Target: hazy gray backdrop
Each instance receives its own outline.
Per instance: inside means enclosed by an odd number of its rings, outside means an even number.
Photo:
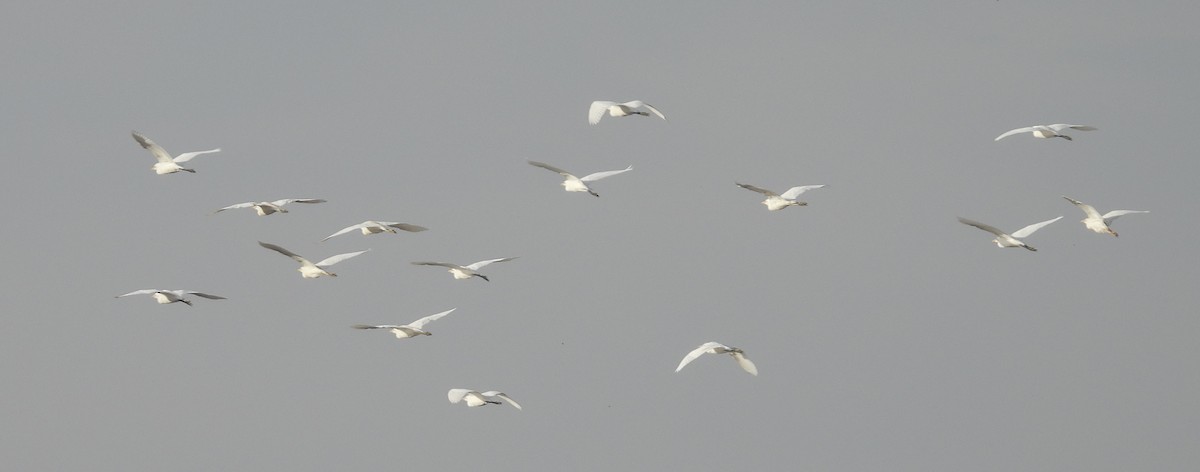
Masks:
[[[10,470],[490,470],[1185,471],[1200,463],[1197,177],[1200,11],[1194,2],[1002,2],[577,2],[444,4],[440,2],[9,2],[0,7],[0,140],[5,225],[0,370],[0,456]],[[260,239],[315,258],[371,247],[372,252],[336,266],[337,279],[302,280],[293,262],[255,245]],[[191,162],[199,173],[157,176],[129,130],[141,131],[173,153],[222,147]],[[1011,230],[1060,215],[1066,217],[1028,239],[1040,252],[996,248],[988,234],[955,222],[961,215]],[[634,171],[597,183],[600,198],[562,192],[557,175],[524,164],[530,158],[582,173],[634,166]],[[685,352],[710,339],[746,349],[761,371],[751,378],[726,357],[702,358],[678,374],[671,372]],[[1116,222],[1119,239],[1088,232],[1063,194],[1109,209],[1149,209]],[[811,206],[770,213],[735,180],[780,190],[799,184],[829,184],[804,196]],[[407,340],[348,328],[354,323],[400,323],[453,307],[459,311],[429,326],[434,336]],[[646,100],[669,118],[610,118],[589,127],[586,107],[597,100]],[[455,281],[441,269],[409,265],[414,260],[472,261],[520,255],[486,270],[493,281]],[[526,408],[468,408],[445,401],[451,387],[505,390]],[[228,300],[157,306],[149,297],[112,298],[141,288],[184,288],[226,295]],[[291,197],[329,199],[266,218],[244,210],[207,214],[230,203]],[[1061,122],[1095,125],[1072,141],[996,136],[1016,127]],[[429,226],[420,234],[321,237],[369,218]]]

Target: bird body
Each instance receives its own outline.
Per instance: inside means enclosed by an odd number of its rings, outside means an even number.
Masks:
[[[185,162],[199,155],[218,152],[222,149],[219,148],[210,150],[184,153],[177,156],[173,157],[163,148],[148,138],[134,130],[131,135],[143,148],[151,152],[157,161],[152,168],[158,175],[168,174],[183,171],[191,173],[195,173],[195,169],[185,168],[179,164]]]
[[[432,321],[442,318],[455,310],[457,308],[424,317],[404,325],[354,325],[353,328],[358,329],[389,329],[398,339],[402,339],[422,335],[429,336],[433,334],[424,330],[424,325]]]
[[[1059,217],[1030,225],[1012,233],[1011,235],[989,225],[964,218],[959,217],[958,222],[978,228],[996,235],[996,238],[992,241],[1002,248],[1013,247],[1022,247],[1030,251],[1037,251],[1037,249],[1027,244],[1019,239],[1029,236],[1039,229],[1056,221],[1063,217]]]
[[[1051,124],[1049,125],[1038,125],[1010,130],[995,138],[994,141],[998,141],[1011,135],[1029,132],[1036,138],[1062,138],[1070,141],[1074,139],[1060,132],[1066,129],[1072,129],[1082,131],[1089,131],[1096,130],[1097,128],[1085,125],[1063,124]]]
[[[807,202],[797,201],[796,198],[800,195],[809,190],[822,188],[826,185],[810,185],[793,187],[781,194],[762,188],[751,185],[734,182],[737,186],[749,190],[768,196],[762,203],[771,211],[776,211],[781,210],[790,206],[807,206]]]
[[[562,175],[565,179],[561,184],[567,192],[586,192],[598,198],[600,195],[587,186],[587,182],[593,182],[608,177],[632,170],[632,166],[620,170],[596,172],[580,178],[562,169],[540,162],[529,160],[528,163],[533,166],[542,168]]]
[[[473,277],[478,277],[490,282],[487,276],[477,273],[478,269],[493,263],[511,261],[517,257],[509,257],[496,259],[480,261],[464,266],[443,262],[412,262],[413,265],[437,266],[446,267],[455,279],[467,279]]]
[[[726,346],[720,343],[714,342],[708,342],[701,345],[687,354],[676,368],[675,372],[681,371],[684,367],[697,358],[704,354],[729,354],[738,364],[741,368],[752,375],[757,376],[758,371],[755,364],[745,357],[743,350],[739,348]]]
[[[193,295],[204,298],[216,300],[227,299],[224,297],[195,291],[185,290],[173,290],[143,289],[116,296],[115,298],[119,298],[134,295],[150,294],[159,304],[167,304],[179,302],[191,306],[192,302],[184,297],[187,295]]]
[[[370,220],[358,224],[349,226],[340,230],[321,240],[322,241],[359,229],[363,235],[368,235],[386,232],[391,233],[397,233],[397,229],[409,232],[418,232],[425,231],[428,229],[420,226],[396,222],[385,222]]]
[[[1102,215],[1092,206],[1066,196],[1062,197],[1074,204],[1084,212],[1086,216],[1081,222],[1090,230],[1097,233],[1108,234],[1117,237],[1118,235],[1110,226],[1113,221],[1119,217],[1127,214],[1138,213],[1149,213],[1149,211],[1139,210],[1114,210]]]
[[[502,392],[496,391],[487,391],[482,393],[468,389],[452,389],[448,391],[448,398],[451,404],[457,404],[464,401],[468,407],[476,407],[491,404],[502,404],[493,398],[501,398],[520,411],[522,408],[519,404]]]
[[[327,258],[315,264],[301,256],[277,245],[259,241],[259,245],[263,247],[277,252],[291,258],[300,263],[300,267],[297,269],[301,274],[303,278],[317,278],[321,276],[337,277],[337,274],[327,271],[326,267],[362,254],[370,250],[360,251],[335,255]]]
[[[638,110],[643,108],[666,121],[665,116],[654,107],[639,100],[630,101],[630,102],[620,103],[609,101],[595,101],[590,105],[589,112],[589,123],[593,125],[597,124],[606,113],[610,116],[618,117],[634,115],[649,116],[648,112]]]
[[[277,213],[289,213],[283,206],[292,203],[297,203],[314,204],[327,202],[322,199],[300,198],[301,199],[292,198],[290,199],[282,199],[270,202],[245,202],[231,205],[215,210],[213,214],[232,209],[249,208],[253,208],[256,212],[258,216],[265,216]]]

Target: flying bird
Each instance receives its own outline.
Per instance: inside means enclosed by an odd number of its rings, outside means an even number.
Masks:
[[[793,187],[781,194],[776,193],[772,191],[751,185],[734,182],[739,187],[766,195],[768,197],[761,202],[771,211],[777,211],[792,206],[807,206],[807,202],[794,200],[799,196],[808,190],[822,188],[827,185],[810,185]]]
[[[481,278],[486,281],[490,281],[487,276],[477,273],[478,269],[493,263],[511,261],[517,257],[508,257],[496,259],[480,261],[465,266],[461,266],[456,264],[441,262],[412,262],[413,265],[438,266],[448,268],[455,279],[467,279],[473,276]]]
[[[501,404],[501,402],[492,398],[499,398],[504,400],[519,410],[523,409],[518,403],[502,392],[494,391],[479,392],[467,389],[452,389],[448,391],[448,398],[451,404],[457,404],[465,400],[468,407],[476,407],[491,404]]]
[[[681,361],[675,371],[678,372],[691,362],[697,358],[704,354],[729,354],[738,364],[741,368],[752,375],[757,376],[758,371],[754,363],[744,356],[744,351],[739,348],[726,346],[716,342],[708,342],[701,345],[687,354]]]
[[[171,290],[143,289],[116,296],[115,298],[119,298],[134,295],[150,294],[159,304],[167,304],[180,302],[192,307],[192,302],[184,297],[187,295],[193,295],[204,298],[216,300],[221,300],[226,299],[226,297],[188,290]]]
[[[259,241],[258,244],[263,247],[277,252],[291,258],[300,263],[300,267],[297,269],[301,274],[303,278],[316,278],[322,276],[336,277],[337,274],[327,271],[326,267],[331,266],[339,262],[361,255],[369,250],[360,251],[335,255],[314,264],[303,257],[277,245]]]
[[[259,216],[263,216],[270,215],[274,213],[288,213],[288,210],[284,209],[283,206],[292,203],[297,203],[314,204],[327,202],[322,199],[300,198],[302,199],[282,199],[271,202],[247,202],[235,204],[215,210],[212,214],[218,213],[226,210],[246,208],[254,208]]]
[[[581,178],[574,175],[562,169],[540,162],[530,160],[526,161],[533,166],[542,168],[562,175],[565,179],[561,184],[567,192],[586,192],[598,198],[600,195],[587,186],[586,182],[592,182],[632,170],[632,165],[625,169],[592,173]]]
[[[993,241],[1001,248],[1008,247],[1022,247],[1031,251],[1037,251],[1037,249],[1019,240],[1032,234],[1039,229],[1056,221],[1063,217],[1059,217],[1027,226],[1010,234],[1005,233],[995,227],[964,218],[958,217],[959,222],[991,233],[997,236]]]
[[[194,169],[186,168],[180,165],[180,163],[186,162],[199,155],[203,154],[220,152],[219,148],[210,150],[184,153],[172,158],[170,154],[163,148],[148,138],[134,130],[131,135],[143,148],[149,150],[157,160],[155,164],[152,168],[158,175],[174,173],[181,171],[196,173]]]
[[[1059,133],[1066,129],[1070,129],[1082,131],[1089,131],[1096,130],[1097,128],[1085,125],[1063,124],[1051,124],[1049,125],[1038,125],[1010,130],[995,138],[994,141],[998,141],[1011,135],[1029,132],[1035,137],[1040,138],[1062,138],[1069,141],[1073,140],[1070,136]]]
[[[352,328],[359,329],[389,329],[397,338],[402,339],[422,335],[429,336],[433,334],[424,330],[424,325],[430,322],[441,318],[454,311],[457,308],[424,317],[404,325],[353,325]]]
[[[375,234],[384,232],[393,233],[397,233],[397,230],[402,230],[408,232],[417,232],[426,231],[428,228],[410,224],[395,222],[384,222],[371,220],[354,225],[349,226],[340,230],[321,240],[322,242],[334,237],[359,229],[363,235]]]
[[[646,111],[637,111],[641,108],[644,108],[660,118],[666,120],[665,116],[658,110],[652,106],[639,100],[622,103],[618,103],[610,101],[594,101],[589,108],[589,123],[593,125],[597,124],[606,112],[611,116],[618,117],[633,115],[650,116]]]
[[[1066,196],[1062,197],[1069,201],[1081,209],[1087,216],[1081,221],[1088,229],[1098,233],[1106,233],[1117,237],[1118,235],[1110,226],[1114,220],[1123,215],[1135,213],[1149,213],[1149,211],[1139,210],[1114,210],[1102,215],[1093,207]]]

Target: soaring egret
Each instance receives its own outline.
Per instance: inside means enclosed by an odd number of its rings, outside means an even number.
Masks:
[[[451,309],[446,311],[424,317],[404,325],[353,325],[352,327],[356,329],[387,329],[393,332],[397,338],[402,339],[422,335],[429,336],[433,334],[424,330],[424,325],[430,322],[442,318],[456,309]]]
[[[1032,234],[1039,229],[1056,221],[1063,217],[1062,216],[1049,220],[1029,225],[1015,232],[1008,234],[992,226],[964,218],[958,217],[959,222],[991,233],[997,236],[993,241],[1000,247],[1022,247],[1031,251],[1037,251],[1037,249],[1019,240]]]
[[[646,111],[639,111],[640,108],[644,108],[660,118],[666,120],[665,116],[658,110],[652,106],[639,100],[622,103],[618,103],[610,101],[594,101],[590,106],[588,119],[590,124],[594,125],[598,123],[606,112],[611,116],[618,117],[634,115],[649,116]]]
[[[329,272],[325,269],[327,267],[362,254],[370,250],[334,255],[314,264],[303,257],[277,245],[259,241],[259,245],[263,247],[277,252],[291,258],[300,263],[300,267],[297,269],[301,274],[303,278],[316,278],[322,276],[336,277],[337,274]]]
[[[519,410],[523,409],[518,403],[502,392],[496,391],[487,391],[482,393],[468,389],[452,389],[448,391],[448,398],[451,404],[456,404],[465,400],[468,407],[476,407],[491,404],[501,404],[501,402],[492,398],[499,398],[504,400]]]
[[[1082,131],[1089,131],[1096,130],[1097,128],[1085,125],[1063,124],[1052,124],[1048,125],[1038,125],[1010,130],[995,138],[994,141],[998,141],[1011,135],[1029,132],[1035,137],[1040,138],[1062,138],[1071,141],[1072,137],[1059,133],[1066,129],[1070,129]]]
[[[204,298],[216,300],[221,300],[226,299],[226,297],[188,290],[171,290],[143,289],[116,296],[115,298],[119,298],[134,295],[150,294],[159,304],[167,304],[180,302],[192,307],[192,302],[184,297],[187,295],[193,295]]]
[[[1117,237],[1118,235],[1110,226],[1113,221],[1119,217],[1127,214],[1136,213],[1149,213],[1149,211],[1139,210],[1114,210],[1102,215],[1093,207],[1066,196],[1062,197],[1069,201],[1081,209],[1087,216],[1081,221],[1088,229],[1098,233],[1106,233]]]
[[[757,376],[757,369],[753,362],[744,356],[744,351],[739,348],[726,346],[716,342],[708,342],[701,345],[687,354],[681,361],[675,371],[678,372],[695,359],[706,353],[711,354],[729,354],[738,364],[741,368],[752,375]]]
[[[595,181],[632,170],[632,165],[622,170],[605,171],[593,173],[580,178],[562,169],[540,162],[529,160],[528,163],[533,166],[542,168],[562,175],[565,179],[561,184],[567,192],[586,192],[598,198],[600,195],[588,187],[585,183]]]
[[[481,278],[486,281],[490,281],[487,276],[477,273],[476,270],[493,263],[511,261],[517,257],[508,257],[496,259],[480,261],[465,266],[461,266],[456,264],[441,262],[412,262],[413,265],[438,266],[448,268],[455,279],[467,279],[473,276]]]
[[[739,187],[766,195],[767,198],[761,202],[771,211],[777,211],[792,206],[807,206],[806,202],[794,200],[799,196],[808,190],[822,188],[826,185],[810,185],[793,187],[781,194],[776,193],[772,191],[751,185],[734,182]]]
[[[247,202],[235,204],[215,210],[213,214],[232,209],[250,208],[253,207],[259,216],[263,216],[270,215],[274,213],[288,213],[288,210],[284,209],[283,206],[292,203],[297,203],[314,204],[327,202],[322,199],[300,198],[302,199],[282,199],[271,202]]]
[[[220,152],[219,148],[210,150],[184,153],[172,158],[170,154],[163,148],[148,138],[134,130],[131,135],[143,148],[149,150],[157,160],[156,164],[151,168],[159,175],[173,173],[184,171],[192,173],[197,172],[193,169],[181,167],[180,163],[186,162],[199,155],[203,154]]]
[[[334,237],[359,229],[363,235],[375,234],[384,232],[393,233],[397,233],[397,230],[402,230],[408,232],[417,232],[426,231],[428,228],[410,224],[395,222],[386,222],[370,220],[354,225],[349,226],[340,230],[321,240],[322,242]]]

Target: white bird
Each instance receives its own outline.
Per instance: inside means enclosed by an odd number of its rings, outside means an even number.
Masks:
[[[421,335],[430,336],[433,334],[424,330],[424,325],[430,322],[441,318],[454,311],[456,308],[424,317],[404,325],[353,325],[352,328],[359,329],[387,329],[392,331],[398,339],[402,339]]]
[[[300,267],[297,269],[301,274],[303,278],[316,278],[324,275],[336,278],[337,274],[327,271],[325,268],[340,262],[360,255],[370,250],[334,255],[314,264],[303,257],[277,245],[259,241],[259,245],[263,247],[277,252],[291,258],[300,263]]]
[[[1082,131],[1089,131],[1096,130],[1097,128],[1085,125],[1063,124],[1052,124],[1048,125],[1038,125],[1010,130],[995,138],[994,141],[998,141],[1011,135],[1028,132],[1032,133],[1034,137],[1041,138],[1062,138],[1069,141],[1073,139],[1070,136],[1060,133],[1062,130],[1071,129]]]
[[[708,342],[701,345],[687,354],[682,360],[674,372],[678,372],[692,361],[704,354],[729,354],[738,364],[741,368],[752,375],[757,376],[758,371],[754,363],[744,356],[744,352],[741,348],[729,347],[716,342]]]
[[[142,289],[114,297],[119,298],[134,295],[150,294],[159,304],[168,304],[177,302],[181,302],[192,307],[192,302],[184,297],[187,295],[193,295],[204,298],[216,300],[221,300],[226,299],[226,297],[188,290],[172,290]]]
[[[586,192],[598,198],[599,194],[589,188],[585,183],[592,182],[632,170],[632,165],[622,170],[605,171],[593,173],[580,178],[562,169],[540,162],[527,160],[530,165],[552,171],[566,177],[561,184],[567,192]]]
[[[481,278],[486,281],[490,281],[487,276],[477,273],[478,269],[493,263],[511,261],[517,257],[508,257],[496,259],[480,261],[465,266],[461,266],[456,264],[441,262],[411,262],[414,265],[439,266],[449,268],[448,272],[452,274],[455,279],[467,279],[473,276]]]
[[[736,185],[742,188],[763,194],[768,197],[760,203],[766,205],[767,209],[771,211],[777,211],[792,206],[807,206],[806,202],[794,200],[800,195],[809,190],[822,188],[827,185],[810,185],[793,187],[781,194],[776,193],[772,191],[751,185],[734,182]]]
[[[1106,233],[1117,237],[1118,235],[1110,226],[1114,220],[1123,215],[1134,213],[1149,213],[1149,211],[1139,210],[1114,210],[1102,215],[1093,207],[1066,196],[1062,197],[1074,204],[1088,215],[1081,222],[1089,229],[1098,233]]]
[[[358,224],[349,226],[340,230],[321,240],[322,242],[334,237],[350,232],[356,229],[360,229],[363,235],[375,234],[384,232],[393,233],[397,233],[396,229],[408,232],[417,232],[426,231],[428,228],[410,224],[395,222],[385,222],[370,220]]]
[[[594,101],[590,106],[588,119],[590,124],[594,125],[598,123],[606,112],[611,116],[618,117],[633,115],[649,116],[648,112],[636,110],[643,107],[666,121],[665,116],[658,110],[652,106],[639,100],[622,103],[618,103],[610,101]]]
[[[300,199],[282,199],[271,202],[247,202],[235,204],[213,211],[212,214],[231,209],[254,208],[259,216],[263,216],[270,215],[277,212],[282,213],[288,213],[288,210],[284,209],[283,206],[290,203],[297,203],[314,204],[327,202],[323,199],[319,199],[304,198]]]
[[[502,392],[496,391],[487,391],[482,393],[468,389],[452,389],[448,391],[448,398],[451,404],[457,404],[465,400],[468,407],[476,407],[491,404],[501,404],[501,401],[492,400],[492,398],[499,398],[504,400],[519,410],[523,409],[518,403]]]
[[[181,154],[173,158],[165,149],[136,131],[132,131],[132,136],[143,148],[149,150],[154,156],[158,162],[151,168],[159,175],[173,173],[184,171],[192,173],[197,172],[193,169],[181,167],[180,163],[186,162],[199,155],[203,154],[220,152],[220,148],[204,151],[190,152]]]
[[[1059,217],[1027,226],[1010,234],[1005,233],[995,227],[960,217],[957,219],[961,223],[975,227],[991,233],[997,236],[993,241],[1000,247],[1022,247],[1031,251],[1037,251],[1037,249],[1019,240],[1032,234],[1039,229],[1056,221],[1063,217]]]

